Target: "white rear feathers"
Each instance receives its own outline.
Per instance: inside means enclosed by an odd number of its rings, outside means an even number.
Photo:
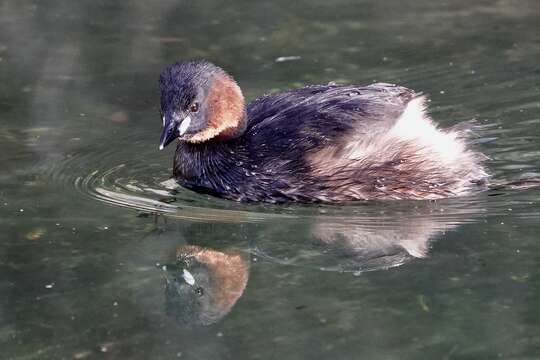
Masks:
[[[439,130],[425,110],[425,97],[417,97],[410,101],[403,112],[390,128],[381,127],[370,132],[362,128],[345,139],[341,147],[328,147],[311,156],[310,160],[319,173],[333,179],[340,178],[339,174],[349,174],[366,182],[365,187],[360,183],[353,189],[359,197],[371,198],[369,184],[373,181],[383,183],[376,188],[384,192],[395,192],[394,198],[437,198],[464,195],[470,192],[476,183],[489,177],[480,163],[485,159],[483,155],[467,147],[464,133],[460,130]],[[439,189],[429,194],[430,190],[420,189],[419,181]]]
[[[462,141],[458,139],[458,134],[454,132],[444,132],[438,129],[425,110],[425,97],[419,97],[412,100],[408,103],[406,108],[395,124],[390,130],[387,135],[391,140],[398,140],[415,143],[419,150],[429,152],[430,156],[436,156],[438,161],[451,165],[457,160],[464,155],[465,146]]]

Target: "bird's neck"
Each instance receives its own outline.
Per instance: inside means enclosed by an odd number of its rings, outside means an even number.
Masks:
[[[177,148],[174,163],[174,175],[185,187],[198,187],[199,192],[205,188],[218,192],[228,190],[226,187],[235,187],[235,181],[238,177],[237,171],[243,164],[246,157],[242,147],[237,139],[225,140],[213,139],[205,143],[195,144],[184,142],[180,142]]]
[[[190,143],[202,143],[214,140],[227,140],[236,138],[240,136],[245,132],[247,125],[247,116],[245,102],[243,95],[240,88],[232,78],[227,75],[216,76],[208,94],[206,100],[208,111],[206,116],[208,121],[206,128],[186,139]]]

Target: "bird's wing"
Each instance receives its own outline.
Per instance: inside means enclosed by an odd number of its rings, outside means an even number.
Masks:
[[[248,105],[248,132],[256,132],[267,127],[272,127],[276,130],[294,128],[320,132],[326,136],[337,135],[352,129],[360,133],[369,131],[371,133],[391,128],[404,110],[408,102],[419,95],[410,89],[390,84],[377,83],[367,86],[340,86],[330,85],[310,86],[256,99]]]

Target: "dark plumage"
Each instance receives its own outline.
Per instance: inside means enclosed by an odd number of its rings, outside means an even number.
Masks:
[[[181,185],[193,190],[239,201],[298,202],[338,202],[377,199],[435,199],[466,194],[484,187],[487,176],[480,163],[484,156],[467,148],[463,138],[463,130],[438,130],[424,111],[424,98],[407,88],[381,83],[367,86],[315,85],[258,98],[245,107],[241,92],[232,78],[219,68],[206,62],[176,63],[163,71],[160,82],[161,92],[161,108],[164,118],[164,130],[161,141],[162,145],[179,138],[174,164],[174,176]]]

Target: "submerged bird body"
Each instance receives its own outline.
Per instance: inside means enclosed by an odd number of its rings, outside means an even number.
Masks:
[[[177,63],[165,70],[160,78],[164,132],[161,139],[162,146],[179,137],[174,163],[174,176],[183,187],[238,201],[297,202],[341,202],[378,199],[435,199],[464,195],[484,188],[488,176],[481,165],[483,156],[467,147],[464,129],[439,130],[425,112],[425,98],[404,87],[380,83],[363,87],[332,85],[310,86],[256,99],[245,107],[241,92],[234,80],[222,70],[206,62]]]

